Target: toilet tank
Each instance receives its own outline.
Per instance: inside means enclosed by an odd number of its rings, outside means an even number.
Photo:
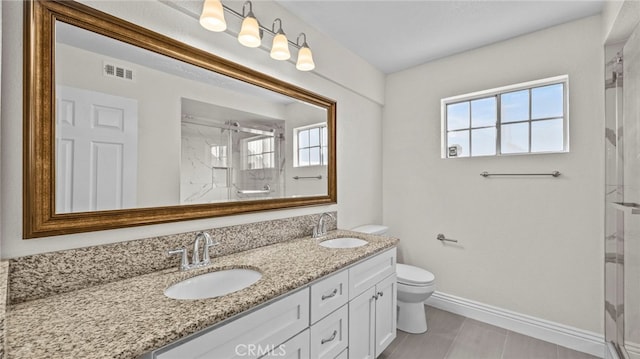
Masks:
[[[373,224],[369,224],[350,229],[353,231],[369,234],[380,235],[385,235],[388,231],[389,227],[381,225]]]

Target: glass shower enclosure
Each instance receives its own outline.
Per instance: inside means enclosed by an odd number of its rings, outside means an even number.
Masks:
[[[604,50],[607,55],[605,70],[605,149],[606,153],[605,242],[605,337],[608,347],[607,356],[613,358],[640,359],[640,91],[640,30],[636,29],[624,44],[609,46]]]

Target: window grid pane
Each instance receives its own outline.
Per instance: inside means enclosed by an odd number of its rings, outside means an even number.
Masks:
[[[497,114],[496,101],[496,96],[491,96],[493,97],[484,98],[471,101],[471,128],[490,127],[495,127],[496,123]]]
[[[502,123],[524,121],[530,119],[529,103],[530,103],[529,89],[506,93],[500,95],[501,99],[501,119]]]
[[[553,152],[561,152],[566,150],[564,129],[565,125],[565,81],[500,93],[490,96],[449,103],[445,105],[446,147],[447,157],[493,156],[503,154]]]
[[[531,119],[557,118],[564,117],[563,84],[556,84],[534,88],[531,91],[531,97],[532,101],[531,110]]]
[[[469,109],[470,101],[447,105],[447,126],[448,130],[464,129],[469,127],[470,113]]]
[[[247,140],[246,145],[247,152],[246,155],[246,164],[245,169],[256,169],[275,168],[274,137],[266,137],[268,138],[251,139]]]
[[[326,165],[328,161],[327,154],[328,147],[327,134],[327,129],[326,124],[322,126],[297,130],[298,141],[297,146],[297,156],[296,167]]]

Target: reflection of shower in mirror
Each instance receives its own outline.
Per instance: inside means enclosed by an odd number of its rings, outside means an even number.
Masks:
[[[243,111],[182,98],[181,143],[180,199],[182,204],[208,203],[285,197],[285,133],[285,120],[258,115]]]

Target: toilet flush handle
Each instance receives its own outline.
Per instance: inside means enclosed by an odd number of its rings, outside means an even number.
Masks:
[[[459,241],[457,240],[446,238],[444,234],[440,233],[439,235],[438,233],[436,239],[442,242],[446,241],[453,242],[457,243]]]

